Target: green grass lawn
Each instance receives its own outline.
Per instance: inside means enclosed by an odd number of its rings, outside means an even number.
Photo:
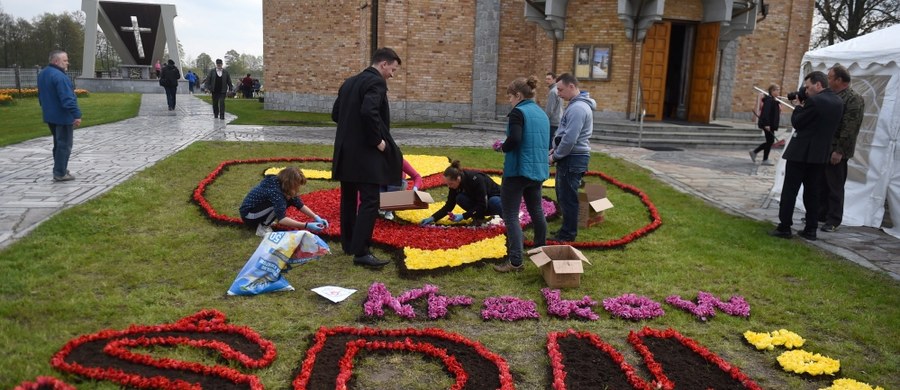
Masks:
[[[329,127],[335,126],[329,113],[298,112],[290,111],[264,110],[264,104],[255,99],[229,98],[226,102],[225,107],[227,112],[239,117],[230,123],[238,125],[296,126]],[[432,122],[396,121],[391,123],[391,128],[449,128],[452,123],[440,122]],[[207,103],[211,103],[211,98],[207,95],[196,95]]]
[[[41,109],[37,98],[17,98],[14,105],[6,106],[0,105],[0,146],[8,145],[39,137],[50,135],[47,124],[43,122]],[[137,93],[91,93],[89,97],[78,97],[78,103],[83,115],[83,122],[79,128],[120,121],[136,116],[139,110],[141,99],[141,95]]]
[[[287,389],[318,326],[376,326],[382,329],[440,327],[478,341],[507,360],[519,389],[549,388],[546,333],[570,328],[594,332],[621,351],[634,367],[644,366],[626,340],[628,332],[645,326],[677,329],[736,365],[766,389],[817,389],[828,386],[833,378],[811,379],[781,371],[775,359],[781,351],[757,351],[741,339],[745,330],[768,331],[785,328],[806,337],[804,349],[841,360],[841,375],[890,389],[900,387],[900,336],[900,285],[889,278],[807,245],[804,241],[775,239],[764,234],[772,225],[726,214],[651,178],[650,173],[625,162],[595,154],[590,166],[645,191],[659,209],[664,223],[658,230],[620,249],[584,251],[590,259],[580,287],[562,292],[565,299],[578,299],[587,294],[597,301],[627,293],[643,294],[661,303],[670,294],[693,298],[699,289],[727,299],[732,294],[744,295],[751,306],[751,317],[745,320],[720,313],[705,324],[665,303],[665,316],[638,323],[611,318],[601,307],[594,308],[602,319],[589,322],[549,318],[540,290],[544,285],[538,270],[530,263],[523,273],[498,275],[488,267],[472,266],[432,276],[400,277],[394,263],[379,272],[353,266],[336,241],[329,241],[336,253],[297,268],[285,276],[298,291],[250,297],[225,297],[225,292],[260,241],[249,229],[211,223],[189,199],[198,182],[224,160],[289,156],[332,156],[330,147],[288,144],[203,142],[195,144],[148,169],[96,199],[61,212],[0,254],[0,341],[4,354],[0,368],[0,389],[40,375],[56,375],[83,389],[117,389],[113,383],[82,382],[54,371],[47,362],[69,339],[105,329],[123,329],[132,324],[170,323],[206,307],[223,311],[233,324],[249,326],[277,345],[278,357],[269,368],[242,371],[258,375],[268,389]],[[369,284],[382,281],[395,295],[430,282],[447,295],[469,295],[476,301],[470,308],[454,308],[450,317],[436,321],[401,319],[392,313],[380,320],[364,319],[362,306]],[[359,357],[355,371],[358,388],[425,389],[448,387],[448,376],[435,363],[403,354]],[[581,233],[579,239],[611,239],[647,221],[636,216],[646,213],[634,196],[610,188],[611,209],[604,224]],[[230,168],[209,188],[209,200],[219,211],[233,216],[244,193],[259,180],[263,165]],[[513,323],[485,322],[479,317],[483,298],[508,295],[537,301],[540,320]],[[429,149],[406,147],[407,154],[439,154],[461,159],[468,167],[499,168],[502,155],[483,149]],[[360,290],[346,301],[334,305],[308,290],[326,284]],[[207,354],[179,348],[155,353],[212,364],[217,362]],[[305,191],[336,187],[335,182],[311,180]],[[447,194],[442,188],[429,190],[440,200]],[[327,170],[327,164],[319,163],[302,167]],[[560,227],[556,219],[549,230]]]

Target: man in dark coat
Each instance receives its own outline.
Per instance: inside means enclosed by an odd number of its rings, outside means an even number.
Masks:
[[[234,88],[228,71],[223,68],[223,63],[221,59],[215,59],[216,67],[210,71],[202,83],[211,94],[214,118],[225,119],[225,102],[227,94]]]
[[[389,48],[379,48],[373,55],[370,67],[345,81],[340,88],[332,112],[332,119],[337,123],[332,168],[332,178],[341,182],[341,198],[340,213],[342,249],[346,253],[354,255],[354,264],[379,267],[390,263],[372,256],[369,248],[380,203],[380,186],[396,183],[401,180],[403,156],[390,133],[390,117],[386,81],[400,68],[401,60],[395,51]]]
[[[181,78],[180,72],[172,59],[169,59],[166,65],[162,69],[159,79],[160,85],[164,87],[167,98],[168,110],[171,111],[175,110],[176,102],[176,97],[178,82]]]
[[[768,234],[786,239],[792,237],[791,226],[796,200],[801,184],[804,188],[803,201],[806,212],[806,226],[797,234],[808,240],[816,240],[816,236],[820,186],[826,162],[830,159],[832,138],[841,120],[843,109],[843,102],[828,86],[827,76],[823,72],[816,71],[805,76],[804,81],[806,88],[807,99],[794,109],[791,120],[795,132],[782,157],[787,161],[784,181],[781,195],[779,211],[779,226]]]

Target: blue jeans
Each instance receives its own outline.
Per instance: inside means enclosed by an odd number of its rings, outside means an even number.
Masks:
[[[487,202],[487,209],[484,215],[500,215],[502,212],[502,204],[500,196],[489,196]],[[456,202],[463,210],[469,211],[474,209],[474,201],[465,194],[459,193],[457,195]]]
[[[533,180],[520,176],[515,177],[504,177],[501,186],[502,217],[506,226],[507,244],[507,254],[509,262],[514,266],[522,266],[523,258],[523,235],[519,218],[519,209],[521,201],[524,197],[527,211],[531,217],[534,231],[534,246],[545,246],[547,226],[542,207],[541,198],[541,190],[542,182]]]
[[[589,155],[570,155],[556,162],[556,191],[557,201],[562,212],[563,219],[562,226],[557,234],[557,238],[566,241],[572,241],[577,237],[579,207],[578,196],[578,192],[581,182],[583,176],[587,170],[590,157]]]
[[[53,148],[52,152],[54,161],[53,173],[54,177],[64,177],[68,172],[67,168],[73,144],[73,125],[47,124],[53,137]]]

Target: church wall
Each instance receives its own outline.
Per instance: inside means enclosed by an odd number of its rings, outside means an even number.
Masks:
[[[582,80],[581,84],[598,102],[597,119],[624,119],[636,97],[642,45],[626,39],[623,25],[617,16],[617,0],[569,0],[565,37],[557,43],[556,59],[553,63],[553,39],[538,25],[524,20],[525,0],[491,0],[492,9],[499,9],[499,16],[486,18],[476,14],[477,0],[380,0],[379,45],[394,47],[404,61],[400,70],[388,84],[393,120],[431,120],[465,122],[473,119],[473,73],[491,73],[482,57],[497,55],[496,83],[496,114],[502,118],[509,110],[505,87],[516,77],[534,75],[541,81],[546,72],[554,69],[557,74],[574,71],[574,45],[591,44],[611,44],[612,50],[609,81]],[[343,80],[368,66],[370,6],[361,10],[358,3],[312,1],[266,0],[263,5],[266,102],[266,109],[329,112],[338,88]],[[769,14],[752,35],[740,37],[723,59],[731,69],[719,77],[727,77],[734,99],[716,103],[716,119],[749,118],[757,95],[751,90],[754,85],[764,88],[771,82],[782,84],[784,93],[796,89],[799,61],[808,46],[812,14],[812,0],[771,0]],[[701,0],[668,0],[665,10],[664,19],[700,21],[703,10]],[[494,23],[499,17],[499,37],[489,29],[476,33],[476,20],[489,24]],[[548,91],[542,81],[536,93],[538,103],[543,104]],[[487,42],[489,49],[482,45],[476,48],[475,42]]]
[[[758,23],[753,34],[738,38],[737,61],[732,109],[734,118],[750,120],[758,95],[751,87],[756,86],[765,90],[772,82],[782,86],[782,94],[797,90],[800,74],[799,65],[803,55],[809,49],[810,33],[812,23],[813,7],[813,0],[771,0],[766,2],[769,6],[769,13],[765,20]],[[782,112],[789,113],[785,108]]]
[[[552,71],[553,41],[540,26],[535,23],[527,22],[524,17],[525,0],[501,0],[500,48],[497,75],[497,115],[501,118],[505,117],[511,108],[509,104],[506,92],[508,86],[515,78],[534,76],[539,80],[535,98],[536,102],[541,105],[545,103],[548,90],[544,81],[544,76],[547,72]]]
[[[612,45],[609,75],[609,81],[580,80],[581,90],[587,90],[597,102],[596,118],[617,119],[624,119],[628,105],[629,83],[637,85],[640,62],[640,44],[635,48],[630,40],[626,38],[623,24],[617,17],[617,0],[570,0],[568,4],[568,14],[565,38],[558,43],[557,73],[574,72],[574,45],[607,44]],[[636,57],[632,68],[632,54],[636,49]],[[636,92],[632,91],[632,102]]]

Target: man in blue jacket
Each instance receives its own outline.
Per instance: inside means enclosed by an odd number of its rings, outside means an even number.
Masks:
[[[583,176],[587,170],[590,158],[590,140],[593,130],[593,112],[596,107],[596,102],[590,98],[589,92],[579,90],[577,78],[568,73],[564,73],[557,78],[557,87],[559,96],[569,102],[560,122],[559,127],[552,143],[549,158],[549,162],[556,165],[556,190],[557,200],[562,210],[563,219],[561,228],[552,239],[558,241],[574,241],[578,231],[578,216],[579,212],[578,191]]]
[[[43,119],[48,125],[54,141],[52,154],[54,159],[53,180],[57,182],[75,180],[67,168],[73,144],[73,137],[74,127],[80,126],[82,119],[82,114],[78,106],[73,83],[65,73],[68,68],[69,62],[67,53],[60,50],[53,50],[49,56],[49,65],[38,74],[38,96],[43,115]]]

